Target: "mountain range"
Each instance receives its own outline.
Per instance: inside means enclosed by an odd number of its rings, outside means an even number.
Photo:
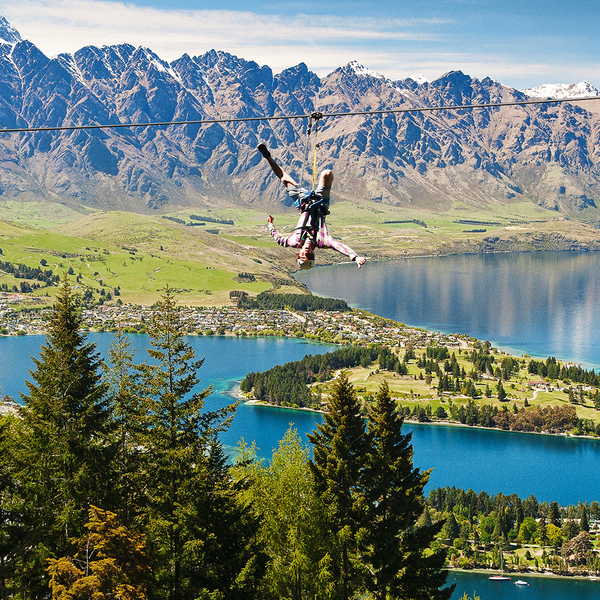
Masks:
[[[392,81],[353,61],[321,79],[302,63],[274,75],[271,69],[214,49],[200,56],[185,55],[169,64],[149,49],[125,44],[101,47],[87,46],[73,53],[47,57],[0,16],[0,129],[258,118],[285,115],[305,115],[317,110],[329,114],[510,102],[551,95],[560,98],[599,94],[590,84],[541,87],[520,91],[488,78],[479,80],[456,70],[430,82],[420,78]],[[563,216],[597,224],[600,217],[600,116],[595,101],[573,103],[327,117],[318,123],[318,166],[334,168],[336,198],[442,211],[458,205],[484,209],[498,203],[532,202]],[[108,210],[117,209],[143,213],[174,211],[184,207],[251,206],[267,210],[282,201],[282,189],[255,148],[265,142],[276,158],[299,179],[307,150],[306,119],[286,119],[50,132],[0,133],[0,199],[36,200]]]

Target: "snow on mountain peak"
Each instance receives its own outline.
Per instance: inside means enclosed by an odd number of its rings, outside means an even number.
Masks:
[[[369,76],[379,79],[385,79],[384,76],[362,65],[356,61],[351,61],[349,64],[350,68],[354,71],[356,75],[364,77]]]
[[[419,85],[430,82],[427,78],[420,74],[416,74],[416,75],[409,77]]]
[[[543,84],[533,88],[519,90],[530,97],[539,98],[572,99],[580,97],[600,97],[600,91],[592,84],[588,81],[583,81],[577,84]]]
[[[15,44],[23,40],[22,39],[18,31],[12,27],[8,21],[4,17],[0,16],[0,43],[5,42],[3,43]]]

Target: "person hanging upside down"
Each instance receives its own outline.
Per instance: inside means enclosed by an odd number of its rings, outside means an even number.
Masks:
[[[356,262],[359,269],[366,262],[366,258],[360,256],[349,247],[333,238],[329,232],[324,218],[329,212],[330,192],[333,179],[333,174],[331,170],[323,170],[314,191],[310,192],[304,188],[300,188],[293,178],[280,167],[272,157],[265,145],[261,144],[257,148],[268,162],[275,174],[284,185],[291,199],[300,212],[300,216],[296,227],[293,233],[287,237],[282,236],[275,228],[273,224],[274,219],[270,214],[267,219],[269,231],[278,244],[285,247],[301,248],[297,255],[298,268],[306,270],[313,267],[315,263],[314,248],[331,248],[349,257],[352,261]]]

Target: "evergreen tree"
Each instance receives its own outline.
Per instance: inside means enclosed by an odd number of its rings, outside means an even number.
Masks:
[[[347,600],[362,583],[362,576],[357,570],[357,536],[364,523],[364,511],[359,502],[362,490],[362,479],[367,450],[367,440],[365,426],[356,392],[344,372],[340,372],[332,389],[328,413],[324,414],[324,421],[309,438],[313,446],[313,458],[310,465],[314,478],[316,489],[324,506],[328,507],[328,525],[331,544],[332,572],[334,577],[336,597]]]
[[[48,323],[46,338],[39,357],[33,359],[35,368],[31,373],[33,382],[27,381],[29,395],[23,395],[24,406],[21,411],[24,430],[20,479],[22,483],[24,526],[31,537],[24,564],[25,585],[33,599],[47,594],[45,559],[52,556],[60,557],[69,554],[70,538],[83,535],[86,512],[92,504],[101,505],[110,489],[106,446],[110,413],[106,399],[106,387],[101,381],[100,369],[101,361],[94,344],[87,341],[81,330],[82,322],[77,298],[65,276],[60,288],[55,307]],[[37,532],[44,532],[43,543],[33,541]]]
[[[403,418],[396,413],[388,385],[384,381],[368,414],[368,424],[370,444],[364,478],[365,510],[368,516],[368,523],[363,541],[367,547],[365,554],[368,564],[367,589],[377,598],[382,600],[398,598],[448,599],[453,589],[439,590],[446,580],[446,573],[442,572],[445,556],[443,552],[426,553],[443,523],[433,524],[425,520],[418,526],[424,507],[423,490],[428,480],[430,472],[420,473],[419,469],[413,468],[411,434],[402,435]]]
[[[583,531],[588,532],[590,531],[590,527],[589,522],[587,511],[585,504],[581,504],[580,510],[581,510],[580,526],[580,530]]]
[[[115,483],[115,492],[112,504],[124,526],[131,527],[143,504],[143,491],[144,481],[142,476],[144,451],[143,440],[144,405],[136,387],[133,359],[134,352],[128,339],[120,327],[109,347],[108,361],[104,366],[108,392],[112,407],[112,423],[111,434],[113,450],[112,455],[112,472]]]
[[[457,522],[453,512],[451,512],[445,520],[445,523],[443,527],[443,533],[444,539],[448,541],[451,546],[454,540],[458,537],[460,533],[460,529]]]
[[[185,517],[182,521],[184,535],[186,539],[182,561],[182,597],[192,599],[201,598],[225,600],[261,599],[262,580],[266,570],[267,556],[262,549],[263,543],[259,536],[260,519],[252,504],[242,501],[248,486],[247,480],[235,481],[219,441],[213,440],[207,450],[207,463],[206,474],[197,490],[196,501],[185,510]]]
[[[547,517],[547,521],[553,525],[557,527],[561,526],[562,522],[560,514],[558,502],[552,501],[549,506]]]
[[[211,491],[205,484],[213,478],[223,485],[222,463],[215,459],[218,453],[217,434],[226,426],[231,407],[212,412],[204,410],[204,401],[211,392],[210,388],[196,391],[199,380],[197,373],[203,362],[197,359],[193,350],[184,340],[184,332],[179,310],[168,288],[165,294],[154,310],[149,327],[152,348],[147,350],[152,361],[135,367],[139,373],[138,389],[143,393],[144,417],[143,448],[146,497],[145,514],[149,551],[155,563],[153,570],[156,581],[156,590],[150,592],[163,599],[178,600],[197,597],[196,584],[186,575],[191,555],[196,563],[207,557],[204,569],[209,571],[218,567],[205,555],[199,556],[198,550],[209,535],[208,531],[218,531],[218,526],[202,523],[206,494]],[[226,586],[217,576],[214,582],[218,589]]]
[[[21,545],[26,541],[26,532],[19,527],[22,515],[22,501],[19,484],[15,477],[15,457],[19,451],[17,444],[21,434],[22,420],[10,415],[0,415],[0,598],[4,600],[12,596],[18,590],[13,585],[15,576],[15,572],[19,562]]]
[[[237,460],[242,462],[236,470],[238,478],[246,478],[250,482],[247,494],[261,518],[260,536],[268,550],[269,562],[266,580],[268,591],[276,598],[287,598],[291,600],[301,600],[305,598],[318,598],[324,600],[329,597],[331,581],[324,545],[327,538],[325,517],[326,511],[315,491],[309,464],[310,450],[303,446],[296,430],[288,429],[267,466],[257,459],[253,448],[242,447]]]
[[[499,379],[497,389],[497,396],[499,401],[503,401],[506,399],[507,395],[506,391],[505,391],[502,383],[502,379]]]

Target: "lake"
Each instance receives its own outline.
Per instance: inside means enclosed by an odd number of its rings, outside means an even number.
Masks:
[[[600,347],[596,342],[600,328],[598,276],[599,254],[549,253],[545,254],[460,256],[370,263],[358,272],[354,264],[303,271],[298,277],[317,293],[345,298],[351,304],[406,323],[450,333],[465,332],[518,353],[569,358],[592,368],[600,366]],[[533,493],[541,501],[555,500],[562,504],[599,500],[600,479],[597,466],[600,462],[600,441],[441,426],[405,425],[405,431],[412,431],[415,467],[434,469],[427,488],[449,485],[491,493],[516,493],[523,498]],[[212,385],[215,393],[207,399],[207,408],[217,408],[234,400],[236,386],[246,373],[329,350],[328,346],[311,344],[295,339],[214,337],[187,337],[199,357],[206,357],[200,372],[202,387]],[[522,576],[531,586],[521,588],[509,582],[490,582],[485,574],[451,571],[447,583],[458,583],[452,600],[458,600],[464,592],[479,595],[482,600],[561,600],[565,599],[590,600],[600,597],[600,583]],[[256,440],[261,457],[268,458],[291,422],[303,437],[322,421],[320,414],[241,404],[230,428],[221,439],[231,451],[242,437],[248,442]],[[25,380],[44,339],[40,336],[0,337],[0,381],[6,393],[18,398],[18,391],[26,392]],[[129,337],[136,349],[136,363],[146,359],[147,336],[136,335]],[[108,334],[89,334],[104,356],[113,337]]]
[[[586,368],[600,369],[600,253],[578,252],[538,252],[485,254],[435,257],[369,262],[360,271],[352,263],[301,271],[295,276],[316,294],[344,299],[351,305],[397,321],[439,332],[468,334],[519,355],[524,353],[543,358],[551,356],[580,363]]]
[[[600,581],[575,580],[568,578],[556,578],[544,576],[534,576],[515,574],[509,574],[511,581],[488,581],[489,574],[451,571],[448,576],[447,584],[457,583],[456,590],[451,600],[458,600],[466,592],[471,599],[475,593],[483,600],[597,600],[600,596]],[[518,586],[513,583],[518,580],[526,581],[530,586]]]
[[[215,410],[238,400],[235,391],[248,372],[266,370],[278,364],[301,359],[307,354],[316,354],[333,350],[332,346],[311,343],[298,339],[269,337],[246,339],[234,337],[210,336],[191,336],[186,339],[193,347],[199,358],[204,358],[204,363],[199,372],[201,389],[212,385],[214,392],[206,401],[206,408]],[[316,422],[322,421],[319,414],[307,411],[291,411],[274,407],[260,407],[242,404],[230,429],[221,438],[228,450],[232,451],[240,439],[244,438],[248,442],[257,441],[261,457],[270,457],[272,449],[276,448],[292,420],[301,435],[312,431]],[[0,382],[5,393],[19,401],[19,392],[27,393],[25,381],[31,379],[28,370],[35,368],[31,357],[38,355],[45,338],[41,336],[0,337]],[[148,359],[149,336],[145,335],[130,335],[129,339],[135,351],[134,362],[140,363]],[[105,358],[114,335],[106,333],[90,333],[87,338],[97,345],[99,351]]]
[[[541,501],[557,501],[563,504],[599,499],[600,477],[597,467],[600,462],[600,440],[584,440],[565,437],[494,431],[455,426],[435,426],[419,424],[407,424],[404,429],[413,433],[414,463],[422,469],[434,468],[427,489],[449,485],[491,493],[517,494],[523,498],[533,494]],[[296,339],[222,337],[218,336],[187,337],[199,357],[206,359],[200,371],[202,388],[212,385],[215,393],[207,399],[206,408],[215,409],[236,400],[235,390],[248,371],[265,370],[275,365],[302,358],[307,353],[315,354],[331,350],[329,346],[312,344]],[[221,438],[227,449],[231,452],[242,438],[249,443],[256,441],[260,457],[268,459],[290,424],[294,424],[303,439],[322,419],[321,414],[306,411],[241,404],[230,428]],[[29,378],[28,369],[33,367],[31,356],[37,355],[44,340],[42,336],[0,337],[0,380],[6,392],[18,399],[18,391],[26,391],[25,380]],[[136,350],[135,362],[145,361],[149,338],[144,335],[134,335],[129,337]],[[113,335],[93,333],[88,336],[105,356]]]

